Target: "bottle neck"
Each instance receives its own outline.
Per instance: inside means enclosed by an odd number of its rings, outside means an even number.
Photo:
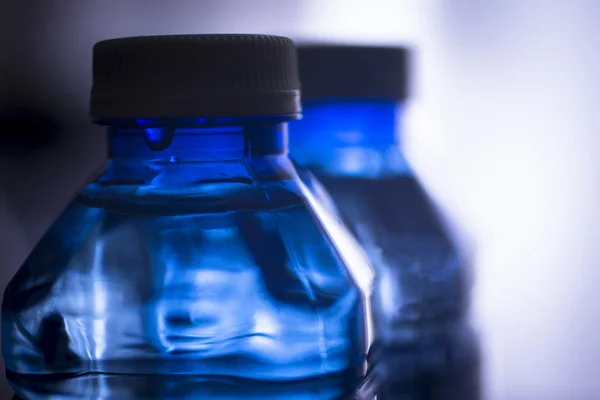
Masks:
[[[321,148],[325,146],[330,147],[354,147],[358,146],[376,148],[399,144],[400,138],[399,124],[402,113],[402,108],[400,104],[395,102],[367,101],[333,101],[329,102],[309,103],[303,106],[303,118],[293,124],[292,147],[300,146],[300,143],[319,142]]]
[[[290,155],[299,165],[317,172],[325,172],[330,174],[343,175],[379,176],[383,174],[412,174],[412,170],[400,152],[401,138],[400,124],[403,110],[401,104],[395,102],[367,101],[330,101],[303,105],[303,119],[292,124],[290,139]]]
[[[240,119],[210,119],[163,121],[136,120],[132,121],[121,121],[109,128],[109,156],[113,162],[193,162],[243,159],[251,157],[287,154],[287,121],[279,119]]]

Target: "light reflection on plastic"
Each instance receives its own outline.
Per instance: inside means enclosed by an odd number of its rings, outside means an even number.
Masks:
[[[106,346],[106,319],[107,302],[106,289],[104,285],[105,282],[101,279],[93,279],[92,283],[94,315],[96,316],[93,321],[93,343],[94,359],[102,359]],[[100,278],[103,276],[104,252],[104,241],[100,240],[95,244],[94,256],[91,273],[94,277]]]
[[[355,283],[361,290],[365,296],[364,301],[366,316],[371,315],[371,296],[373,288],[374,270],[362,248],[342,224],[333,217],[314,197],[308,188],[300,180],[299,181],[303,194],[314,208],[321,221],[333,239],[336,245],[340,247],[339,253]],[[367,343],[370,347],[373,339],[373,328],[371,319],[367,317],[366,322],[367,324],[366,329]]]

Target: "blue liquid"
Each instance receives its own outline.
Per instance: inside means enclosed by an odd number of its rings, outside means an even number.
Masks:
[[[162,152],[160,161],[131,162],[132,155],[145,155],[145,150],[130,155],[125,162],[116,157],[107,174],[83,190],[45,235],[5,290],[2,318],[2,345],[9,381],[23,399],[338,399],[352,392],[362,377],[365,351],[363,295],[312,204],[303,195],[286,155],[258,156],[239,160],[188,162]],[[171,148],[180,155],[187,155],[177,135]],[[228,148],[230,155],[247,148]],[[112,143],[131,138],[117,135]]]
[[[377,179],[356,177],[340,177],[316,172],[315,177],[325,188],[338,213],[366,251],[377,274],[373,294],[373,317],[377,339],[389,345],[418,346],[450,333],[462,323],[467,307],[467,282],[464,270],[454,246],[445,233],[429,200],[413,176],[382,177]]]

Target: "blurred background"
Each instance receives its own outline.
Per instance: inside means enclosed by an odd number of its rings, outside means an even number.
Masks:
[[[595,369],[600,359],[598,283],[600,279],[600,223],[597,150],[599,145],[600,63],[600,3],[593,0],[502,0],[491,2],[468,0],[199,0],[157,1],[153,0],[57,1],[7,0],[0,2],[0,256],[0,284],[3,288],[36,242],[81,185],[102,167],[106,152],[102,129],[89,125],[87,112],[91,75],[91,49],[95,42],[113,37],[156,34],[225,32],[282,34],[300,40],[352,43],[407,44],[414,49],[413,97],[407,117],[406,151],[422,180],[452,222],[459,242],[474,258],[476,278],[472,317],[481,334],[484,357],[483,386],[486,400],[600,399],[600,382]],[[2,381],[0,399],[8,398],[9,387]]]

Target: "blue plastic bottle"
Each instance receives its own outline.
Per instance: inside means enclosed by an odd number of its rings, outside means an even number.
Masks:
[[[2,349],[9,381],[21,399],[339,399],[353,391],[363,375],[366,342],[364,296],[360,277],[367,265],[349,261],[336,245],[335,229],[329,231],[322,215],[307,196],[287,155],[287,121],[298,118],[300,109],[295,45],[283,37],[252,35],[196,35],[114,39],[95,45],[91,113],[95,122],[108,127],[110,155],[108,171],[81,191],[41,239],[5,291],[2,309]]]
[[[320,201],[350,229],[365,250],[375,271],[372,303],[375,345],[370,358],[378,362],[377,368],[382,382],[388,380],[379,390],[379,399],[392,399],[402,395],[417,399],[471,399],[476,397],[476,352],[473,338],[467,322],[468,288],[467,272],[432,203],[400,150],[401,140],[400,124],[407,95],[408,52],[405,48],[357,46],[313,45],[299,48],[300,77],[303,89],[303,119],[290,125],[290,155],[300,170],[303,181]]]

